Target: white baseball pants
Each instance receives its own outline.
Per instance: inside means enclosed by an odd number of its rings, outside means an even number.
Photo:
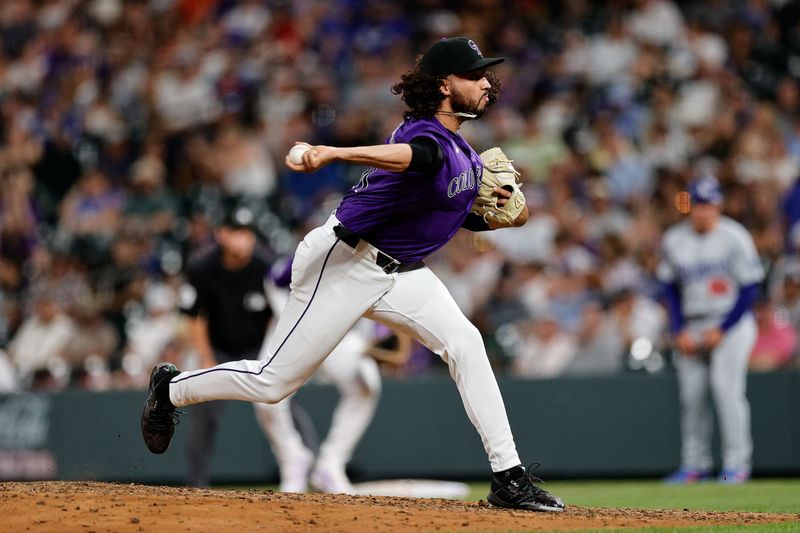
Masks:
[[[338,220],[332,215],[326,224],[311,231],[298,246],[293,265],[290,299],[280,317],[268,346],[268,357],[259,361],[247,360],[225,363],[212,368],[179,374],[171,380],[170,399],[178,407],[211,400],[223,399],[276,403],[298,389],[316,370],[358,319],[362,316],[378,321],[416,338],[444,360],[457,387],[468,416],[479,433],[493,471],[501,471],[520,464],[501,395],[478,331],[463,314],[441,281],[427,268],[387,275],[375,262],[378,249],[362,241],[355,249],[340,241],[332,231]]]

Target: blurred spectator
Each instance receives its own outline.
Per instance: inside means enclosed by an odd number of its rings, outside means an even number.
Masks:
[[[768,372],[788,368],[797,349],[797,334],[793,325],[777,312],[774,305],[768,298],[764,298],[755,305],[754,312],[758,329],[758,333],[749,360],[749,370],[759,372]]]
[[[0,350],[0,393],[4,394],[14,392],[19,390],[20,386],[16,371],[8,355],[4,351]]]
[[[57,130],[45,141],[41,157],[30,167],[36,176],[36,186],[35,197],[42,210],[42,216],[50,225],[57,221],[59,205],[68,192],[78,180],[82,173],[81,165],[76,155],[73,151],[72,141],[68,137],[68,132],[61,130]]]
[[[251,40],[262,34],[270,20],[270,13],[266,6],[259,0],[244,0],[228,11],[222,18],[222,25],[229,37],[247,40]]]
[[[0,184],[0,257],[8,271],[6,275],[10,285],[16,287],[22,284],[25,273],[22,269],[26,263],[38,250],[40,243],[37,227],[38,218],[32,196],[33,188],[33,178],[31,173],[25,166],[9,171]]]
[[[499,335],[501,328],[507,325],[512,325],[518,321],[525,320],[528,316],[517,287],[518,279],[511,265],[505,264],[500,272],[497,282],[484,305],[477,310],[474,320],[479,329],[488,335]]]
[[[594,256],[568,231],[564,230],[557,236],[556,241],[555,267],[548,271],[550,281],[548,299],[548,313],[554,316],[562,328],[570,332],[576,331],[580,323],[583,306],[592,300],[592,289],[590,285],[595,263]]]
[[[621,236],[614,233],[605,234],[598,244],[599,248],[598,253],[604,272],[601,272],[602,280],[601,285],[607,292],[612,293],[620,291],[637,291],[641,286],[644,275],[634,256],[629,251]]]
[[[691,144],[686,132],[677,127],[671,127],[663,121],[657,121],[645,132],[645,145],[643,149],[643,155],[648,166],[655,169],[668,169],[674,171],[679,171],[684,169],[690,154]]]
[[[533,262],[514,265],[511,267],[514,271],[519,293],[519,299],[529,316],[534,316],[538,313],[547,309],[550,299],[552,276],[548,273],[545,263]]]
[[[40,140],[33,135],[26,126],[30,126],[22,121],[21,116],[26,112],[20,107],[14,108],[14,104],[20,103],[13,101],[4,103],[6,113],[12,115],[4,117],[9,121],[4,127],[4,143],[0,149],[0,165],[5,169],[20,169],[32,165],[38,161],[42,154],[42,146]]]
[[[622,208],[611,201],[607,181],[601,177],[594,177],[586,182],[586,191],[589,202],[583,212],[587,225],[587,236],[591,242],[596,243],[607,234],[622,234],[630,222],[630,215]]]
[[[92,290],[87,273],[88,269],[85,264],[67,251],[53,249],[43,255],[41,263],[36,266],[33,275],[32,287],[27,297],[34,300],[44,288],[50,293],[50,297],[58,301],[61,308],[66,312],[69,308],[90,295]]]
[[[776,303],[776,312],[778,319],[788,323],[797,331],[800,330],[800,264],[795,260],[788,265],[782,275],[782,279],[778,279],[775,287],[770,293],[771,297],[775,299]]]
[[[73,246],[82,260],[94,264],[98,263],[109,250],[114,233],[118,230],[123,202],[123,198],[102,173],[96,170],[91,170],[84,174],[66,196],[60,208],[59,227],[65,237]]]
[[[120,350],[127,340],[125,326],[130,315],[138,310],[144,297],[149,270],[151,274],[160,273],[159,265],[152,253],[153,241],[147,239],[141,228],[128,226],[117,234],[111,245],[110,255],[102,267],[93,271],[93,284],[104,311],[104,315],[115,327],[119,341],[118,348],[113,355],[111,363],[112,370],[119,368]]]
[[[132,316],[126,323],[127,340],[122,361],[122,369],[129,383],[138,386],[145,386],[149,377],[149,372],[156,363],[167,360],[180,362],[180,347],[183,340],[184,330],[178,309],[178,302],[175,289],[166,283],[149,283],[145,289],[144,300],[144,316]]]
[[[57,388],[65,384],[66,370],[60,358],[73,333],[73,323],[47,286],[39,286],[34,288],[31,298],[34,311],[23,322],[8,346],[8,352],[16,368],[24,382],[34,389],[48,389]]]
[[[91,294],[70,306],[69,314],[72,319],[72,330],[68,339],[62,348],[60,354],[61,359],[65,362],[69,369],[72,382],[82,388],[100,390],[110,387],[109,360],[118,343],[117,334],[112,324],[101,314],[101,310]]]
[[[800,179],[796,178],[793,183],[784,196],[780,207],[782,208],[783,222],[786,250],[791,253],[795,253],[800,252],[800,224],[797,223],[800,221]]]
[[[501,232],[489,232],[486,236],[506,258],[516,263],[537,262],[545,263],[553,253],[555,237],[558,230],[558,220],[550,212],[547,205],[547,199],[539,188],[526,187],[523,191],[526,195],[526,199],[531,215],[528,221],[524,226],[513,228],[508,228]]]
[[[9,341],[12,332],[16,330],[22,318],[22,313],[16,300],[17,296],[6,288],[2,282],[2,262],[0,262],[0,347],[5,348]]]
[[[584,306],[584,316],[578,335],[580,342],[580,349],[568,369],[569,374],[599,374],[619,372],[630,366],[629,357],[634,356],[644,359],[653,353],[631,354],[635,342],[645,341],[646,345],[658,350],[663,344],[662,336],[666,325],[666,315],[662,307],[645,296],[639,295],[633,285],[621,286],[609,295],[609,308],[606,314],[602,313],[598,304]],[[659,359],[656,363],[655,371],[662,369],[663,361]]]
[[[544,312],[530,320],[521,322],[514,327],[518,338],[509,352],[512,358],[511,369],[512,374],[519,377],[532,378],[543,378],[554,377],[562,374],[576,355],[577,347],[575,340],[560,328],[559,324],[555,317]]]
[[[567,148],[561,136],[562,131],[566,125],[567,104],[555,98],[549,103],[544,104],[534,112],[530,113],[524,123],[524,130],[517,133],[512,131],[508,133],[507,139],[500,141],[504,145],[504,150],[514,162],[515,168],[523,173],[528,183],[545,184],[551,179],[551,172],[554,166],[562,162],[567,156]],[[510,116],[512,121],[517,115],[505,108]]]
[[[634,2],[635,7],[633,12],[629,15],[627,23],[633,36],[639,41],[658,46],[670,46],[681,41],[684,36],[684,27],[683,16],[675,4],[668,0],[638,0]]]
[[[502,262],[502,256],[489,248],[489,243],[481,242],[481,238],[473,233],[459,232],[453,240],[453,245],[446,247],[444,251],[433,258],[430,267],[445,284],[462,311],[469,319],[477,309],[483,307],[497,284],[501,272]],[[480,246],[486,247],[483,251]]]
[[[604,309],[599,301],[593,301],[584,306],[581,325],[577,333],[577,351],[574,357],[565,370],[566,375],[599,375],[620,373],[624,368],[625,354],[621,336],[617,330],[615,321],[604,314]]]
[[[622,80],[635,58],[637,53],[636,43],[631,38],[619,13],[611,13],[604,31],[595,35],[588,45],[588,60],[585,65],[587,77],[592,84],[598,86],[609,84]]]
[[[159,148],[153,147],[152,151],[145,154],[131,166],[130,191],[125,200],[122,215],[124,224],[143,228],[148,235],[152,236],[164,234],[171,230],[178,214],[178,200],[164,184],[164,180],[166,168],[158,154]]]
[[[276,180],[276,172],[271,159],[267,158],[266,147],[253,135],[234,125],[229,125],[222,128],[210,149],[212,159],[211,163],[216,173],[220,176],[222,188],[226,195],[252,197],[261,199],[268,195],[274,188]]]
[[[204,67],[210,66],[211,57],[203,55],[202,51],[197,44],[188,40],[174,48],[167,67],[155,74],[153,86],[153,104],[158,115],[168,133],[176,134],[209,124],[219,116],[221,109],[214,86],[215,76],[210,72],[204,71]]]
[[[589,154],[589,160],[595,170],[606,175],[607,179],[609,194],[617,202],[626,203],[637,198],[646,198],[652,190],[653,184],[653,177],[651,168],[647,165],[647,160],[641,155],[633,144],[627,139],[611,124],[608,116],[601,116],[595,124],[595,130],[597,137],[597,144]]]
[[[776,122],[776,116],[772,106],[762,103],[755,111],[751,121],[740,135],[734,148],[733,163],[737,178],[741,183],[751,183],[755,181],[764,181],[766,186],[773,187],[782,192],[788,189],[792,184],[798,172],[797,163],[791,159],[786,151],[784,141],[780,138]]]

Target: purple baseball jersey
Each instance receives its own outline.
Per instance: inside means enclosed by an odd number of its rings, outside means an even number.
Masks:
[[[444,163],[438,173],[402,171],[394,172],[373,168],[366,170],[360,180],[344,197],[336,212],[336,216],[345,227],[385,253],[403,263],[410,263],[424,259],[447,243],[462,225],[477,195],[483,168],[481,159],[461,135],[449,131],[437,119],[407,119],[389,137],[387,144],[410,142],[415,137],[430,137],[442,147]]]

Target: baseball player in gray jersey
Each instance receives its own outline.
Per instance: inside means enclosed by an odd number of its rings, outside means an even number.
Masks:
[[[690,483],[711,478],[712,458],[710,447],[712,418],[707,398],[709,386],[714,399],[722,436],[723,468],[718,478],[723,483],[742,483],[750,478],[752,448],[749,405],[745,394],[748,359],[758,333],[751,310],[764,274],[752,238],[743,226],[719,213],[723,197],[716,179],[708,174],[694,180],[690,185],[691,206],[689,219],[674,226],[665,233],[662,243],[663,256],[658,271],[659,278],[664,284],[675,348],[678,354],[677,364],[681,409],[681,468],[664,480],[670,483]]]
[[[475,231],[500,228],[496,221],[470,212],[482,186],[483,160],[457,131],[465,120],[478,118],[497,97],[499,81],[488,69],[504,59],[484,57],[473,40],[457,36],[435,43],[393,89],[409,107],[402,122],[384,145],[345,148],[310,145],[299,165],[286,158],[286,165],[297,172],[312,172],[335,161],[371,166],[325,224],[311,231],[297,247],[292,271],[290,299],[281,314],[263,360],[232,362],[193,372],[178,372],[172,364],[158,364],[153,370],[141,422],[143,439],[152,453],[164,453],[172,438],[177,407],[218,399],[276,403],[295,391],[308,379],[356,321],[363,315],[417,339],[446,361],[470,419],[480,435],[493,473],[488,501],[497,506],[538,511],[562,511],[564,502],[534,484],[537,479],[520,464],[503,401],[478,330],[466,318],[442,283],[422,261],[449,241],[461,227]],[[515,194],[495,186],[496,204],[515,204]],[[529,213],[525,207],[512,222],[524,225]]]

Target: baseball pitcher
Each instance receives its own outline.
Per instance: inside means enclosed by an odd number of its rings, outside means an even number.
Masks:
[[[408,106],[402,122],[384,145],[354,147],[308,146],[296,164],[287,156],[285,163],[296,172],[313,172],[335,161],[370,166],[359,183],[350,190],[325,224],[311,231],[296,249],[290,298],[278,321],[264,360],[232,362],[196,372],[178,372],[173,365],[159,364],[153,370],[148,397],[141,419],[143,438],[151,452],[164,453],[172,439],[176,407],[218,399],[277,403],[302,385],[362,315],[418,339],[447,363],[469,417],[481,437],[493,474],[488,501],[497,506],[538,511],[563,511],[563,501],[535,485],[536,478],[521,466],[501,395],[478,330],[465,317],[440,280],[422,261],[449,241],[461,227],[476,231],[524,224],[529,215],[512,164],[498,148],[479,155],[457,131],[464,121],[479,118],[497,98],[500,81],[487,69],[504,59],[484,57],[473,40],[458,36],[436,42],[392,89]]]

